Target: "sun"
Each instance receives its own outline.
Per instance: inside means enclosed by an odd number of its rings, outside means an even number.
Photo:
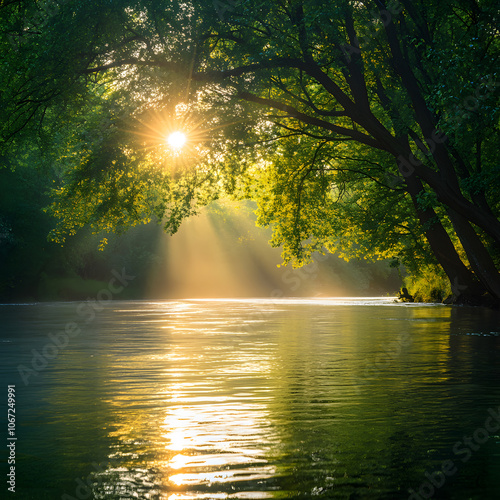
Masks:
[[[167,141],[170,147],[177,150],[182,148],[186,142],[187,139],[185,134],[179,131],[177,131],[172,133],[168,136]]]

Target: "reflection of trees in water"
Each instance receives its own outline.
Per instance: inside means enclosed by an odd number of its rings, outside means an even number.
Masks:
[[[498,311],[491,310],[484,308],[452,307],[450,319],[449,358],[448,364],[451,372],[461,381],[476,384],[481,388],[489,387],[498,388],[500,379],[500,315]]]
[[[453,452],[454,444],[484,424],[488,408],[498,407],[500,335],[496,335],[497,315],[494,311],[453,307],[391,306],[331,306],[297,300],[263,305],[264,301],[190,301],[117,303],[105,308],[95,329],[71,343],[50,369],[50,413],[64,416],[52,426],[58,456],[66,457],[58,473],[72,484],[64,492],[77,498],[75,477],[83,478],[82,496],[89,481],[96,499],[150,494],[153,499],[172,491],[200,498],[215,498],[216,493],[259,491],[330,495],[393,498],[425,481],[425,472],[439,470],[444,459],[457,461],[460,470],[438,491],[441,497],[455,498],[460,491],[492,492],[495,488],[498,444],[491,438],[464,464]],[[407,332],[412,340],[356,392],[355,375],[384,352],[383,348]],[[64,319],[73,306],[61,305],[49,311]],[[255,322],[255,311],[269,311]],[[242,328],[243,323],[253,321],[251,330]]]

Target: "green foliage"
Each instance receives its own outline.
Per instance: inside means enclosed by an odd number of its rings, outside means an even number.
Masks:
[[[50,237],[59,244],[85,226],[95,233],[120,232],[155,219],[173,234],[183,221],[219,197],[250,198],[258,203],[258,224],[273,228],[272,245],[283,247],[283,260],[299,266],[309,263],[314,252],[335,251],[345,258],[394,259],[416,274],[441,259],[428,243],[433,225],[443,225],[463,261],[468,263],[449,217],[450,207],[475,224],[479,241],[498,264],[494,233],[500,212],[498,153],[497,63],[499,52],[496,2],[374,2],[307,0],[297,2],[241,1],[222,13],[208,1],[168,2],[161,0],[66,1],[49,11],[37,2],[21,0],[2,4],[2,70],[0,78],[0,151],[11,163],[49,165],[57,172],[48,212],[59,220]],[[397,160],[412,153],[416,158],[414,175],[420,185],[411,188],[399,170]],[[180,128],[188,134],[188,145],[181,153],[166,147],[165,135]],[[427,140],[439,129],[449,137],[437,145]],[[421,212],[434,213],[422,224]]]
[[[310,262],[313,252],[326,250],[338,254],[346,260],[360,258],[375,260],[396,259],[412,272],[416,272],[426,262],[435,262],[424,238],[422,229],[413,217],[413,207],[400,187],[392,185],[385,173],[387,159],[380,154],[360,149],[352,156],[353,150],[342,145],[325,144],[314,153],[314,163],[308,153],[315,146],[310,138],[302,138],[300,142],[293,138],[282,142],[280,153],[272,168],[267,170],[255,169],[251,182],[252,186],[259,186],[254,197],[258,204],[258,224],[273,227],[272,246],[283,246],[283,258],[285,263],[292,262],[296,267]]]
[[[158,227],[153,225],[143,229],[140,233],[131,231],[122,237],[108,236],[109,242],[104,251],[99,251],[98,247],[102,234],[92,235],[89,229],[85,228],[76,235],[68,237],[64,247],[48,240],[47,236],[56,221],[42,210],[49,202],[48,192],[56,178],[56,172],[45,169],[38,170],[30,166],[17,165],[16,170],[0,169],[0,300],[48,300],[52,299],[81,300],[92,297],[106,285],[112,275],[112,270],[126,268],[129,273],[138,276],[120,297],[141,297],[145,291],[149,272],[154,270],[158,257],[153,252],[158,235]]]
[[[452,292],[449,280],[445,274],[438,268],[434,266],[426,266],[419,269],[418,275],[410,275],[404,278],[403,283],[416,302],[441,302],[453,293]]]
[[[57,247],[48,243],[46,237],[52,222],[41,214],[41,207],[48,203],[48,198],[44,193],[48,188],[49,182],[41,173],[34,169],[18,169],[14,172],[0,167],[0,297],[9,297],[11,293],[17,289],[22,288],[27,295],[35,296],[39,276],[50,257],[58,255]]]

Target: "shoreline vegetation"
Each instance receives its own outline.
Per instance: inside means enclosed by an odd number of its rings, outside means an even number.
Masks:
[[[3,264],[0,268],[0,302],[6,303],[86,300],[97,295],[106,284],[112,269],[125,268],[138,278],[119,295],[124,300],[148,300],[176,298],[175,292],[163,294],[148,288],[148,278],[151,274],[158,276],[167,274],[167,260],[171,257],[170,236],[166,235],[157,224],[136,227],[121,236],[107,235],[109,240],[105,250],[99,249],[100,234],[91,234],[90,228],[85,228],[61,246],[47,240],[47,235],[54,223],[53,218],[43,210],[49,201],[46,192],[53,179],[34,169],[20,167],[14,171],[0,169],[0,256]],[[251,265],[240,260],[250,253],[264,257],[265,264],[259,264],[259,274],[264,270],[267,274],[260,289],[252,288],[244,296],[264,296],[273,289],[280,288],[286,296],[392,296],[396,301],[439,303],[499,308],[493,297],[456,297],[447,276],[432,266],[427,266],[419,274],[409,274],[401,263],[396,266],[379,261],[374,263],[354,259],[346,262],[330,253],[315,264],[296,269],[285,268],[277,269],[280,250],[270,248],[267,243],[271,232],[255,226],[254,205],[243,205],[233,211],[222,205],[212,205],[208,212],[213,227],[220,235],[219,240],[221,257],[229,267],[243,268]],[[211,294],[209,282],[205,287],[206,296],[230,296],[223,291],[215,289]],[[208,248],[205,241],[205,248],[198,256],[198,260],[208,258]],[[276,262],[269,262],[273,254]],[[191,275],[191,284],[197,280]]]
[[[219,252],[213,258],[205,249],[208,239],[219,240],[232,230],[231,224],[208,224],[190,233],[194,237],[168,259],[176,271],[190,268],[189,283],[180,272],[176,276],[181,296],[262,296],[276,288],[281,295],[391,293],[403,286],[414,300],[492,306],[500,302],[500,177],[498,149],[498,2],[355,2],[238,2],[223,12],[209,2],[92,1],[63,3],[55,10],[40,9],[39,2],[8,2],[2,6],[0,121],[0,262],[0,297],[19,286],[36,296],[41,276],[106,280],[111,270],[126,268],[150,297],[150,271],[160,290],[174,293],[165,274],[154,273],[158,237],[116,244],[106,262],[88,248],[92,240],[78,239],[82,232],[103,236],[94,246],[100,250],[113,245],[113,238],[155,221],[173,236],[205,208],[224,200],[253,203],[254,223],[270,231],[268,243],[281,254],[282,275],[271,274],[262,263],[260,247],[248,245],[229,256]],[[333,258],[308,275],[315,258],[328,252],[351,263],[344,268]],[[387,289],[388,264],[403,282]],[[221,272],[200,284],[218,258]],[[202,257],[189,254],[194,246],[206,252]]]
[[[481,296],[474,295],[468,296],[463,294],[457,295],[453,294],[450,290],[435,287],[432,283],[427,283],[426,288],[412,288],[410,293],[406,287],[401,288],[395,301],[399,303],[431,303],[455,306],[483,307],[496,310],[500,309],[500,302],[496,300],[488,294]]]

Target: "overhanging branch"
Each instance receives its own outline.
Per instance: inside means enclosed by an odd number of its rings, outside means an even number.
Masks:
[[[331,131],[337,134],[349,137],[359,142],[374,148],[386,151],[386,149],[377,141],[371,137],[356,130],[345,128],[306,114],[299,111],[292,106],[280,102],[273,99],[263,98],[259,97],[247,92],[241,92],[236,96],[249,102],[253,102],[270,108],[277,109],[286,113],[290,117],[294,118],[304,123]]]

